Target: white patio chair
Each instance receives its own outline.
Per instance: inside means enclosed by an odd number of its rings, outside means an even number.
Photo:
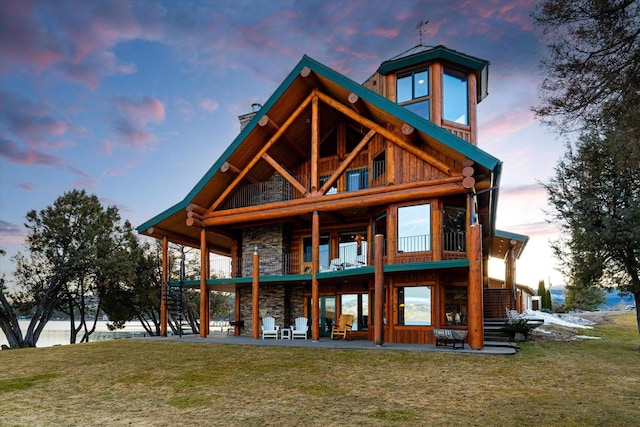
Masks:
[[[262,339],[265,339],[267,337],[271,337],[277,339],[278,337],[278,332],[279,326],[275,326],[275,319],[272,317],[264,317],[262,320],[261,331],[262,329]]]
[[[342,270],[344,269],[344,265],[341,259],[339,258],[334,258],[336,259],[332,259],[330,263],[329,270],[334,271]]]
[[[305,317],[299,317],[295,319],[295,325],[291,329],[292,332],[291,339],[295,339],[297,335],[299,337],[304,337],[305,341],[307,339],[308,323],[308,319]]]

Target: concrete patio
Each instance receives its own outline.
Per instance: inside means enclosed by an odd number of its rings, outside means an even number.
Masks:
[[[437,347],[433,344],[406,344],[386,343],[377,347],[372,341],[364,340],[333,340],[323,337],[318,341],[299,339],[253,339],[252,337],[243,335],[239,336],[228,335],[219,333],[212,333],[205,338],[192,334],[177,336],[135,338],[145,340],[175,342],[183,342],[207,344],[223,344],[265,346],[309,348],[340,349],[379,351],[414,351],[482,355],[512,355],[517,353],[518,348],[507,343],[485,342],[485,347],[481,350],[474,350],[465,345],[465,349],[445,347]]]

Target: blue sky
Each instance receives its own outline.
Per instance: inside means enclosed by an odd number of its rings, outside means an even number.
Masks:
[[[545,222],[546,192],[537,182],[549,180],[564,145],[537,122],[530,108],[538,103],[539,58],[547,52],[539,29],[534,27],[529,17],[534,1],[421,1],[417,0],[385,1],[278,1],[256,0],[234,1],[46,1],[4,0],[0,2],[0,246],[10,255],[0,258],[0,270],[10,281],[13,267],[9,256],[23,249],[25,213],[51,205],[63,193],[77,187],[98,196],[104,205],[117,205],[122,216],[136,226],[183,199],[240,131],[237,116],[251,111],[252,103],[264,103],[305,53],[357,82],[364,82],[382,62],[419,43],[418,21],[430,21],[421,31],[424,44],[442,45],[490,61],[489,96],[478,107],[479,147],[503,161],[497,228],[530,236],[529,244],[518,264],[518,282],[537,288],[538,279],[551,280],[555,286],[561,283],[547,243],[556,231]],[[490,266],[491,276],[503,277],[504,265],[500,261]]]

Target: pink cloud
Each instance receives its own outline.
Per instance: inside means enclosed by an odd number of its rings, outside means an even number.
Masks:
[[[32,191],[35,189],[35,185],[33,183],[27,182],[22,182],[22,183],[17,184],[18,188],[28,191]]]
[[[200,99],[199,104],[201,108],[208,112],[212,112],[216,111],[219,107],[219,106],[218,102],[209,98],[205,98],[201,100]]]
[[[4,244],[16,244],[24,242],[25,231],[20,225],[11,223],[0,219],[0,235]]]
[[[116,141],[123,145],[142,151],[150,149],[151,144],[157,140],[156,136],[147,129],[150,124],[163,122],[166,116],[164,104],[156,99],[148,97],[137,98],[123,97],[119,97],[114,100],[113,112],[111,119],[113,129],[116,135]],[[110,149],[112,143],[103,143],[103,149]]]
[[[400,28],[390,29],[379,28],[375,28],[369,33],[379,36],[392,39],[399,36],[400,32]]]
[[[74,174],[79,176],[80,179],[72,183],[73,187],[91,189],[95,188],[98,181],[95,178],[83,171],[68,164],[67,170]]]
[[[51,137],[58,137],[64,134],[72,127],[66,120],[55,117],[55,113],[49,110],[47,106],[42,103],[35,103],[27,99],[18,98],[12,94],[5,92],[0,92],[0,123],[4,123],[8,131],[15,136],[19,138],[31,147],[36,147],[59,148],[68,144],[62,140],[52,141]]]
[[[64,164],[64,160],[59,157],[50,155],[34,150],[22,150],[13,141],[0,137],[0,156],[5,158],[12,163],[37,165],[46,166],[60,166]]]

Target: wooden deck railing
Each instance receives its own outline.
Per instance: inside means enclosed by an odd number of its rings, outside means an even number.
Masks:
[[[432,248],[432,238],[437,236],[425,235],[395,240],[385,240],[385,248],[403,248],[392,256],[385,255],[385,264],[403,264],[432,262],[434,258]],[[355,244],[346,244],[339,247],[338,253],[330,255],[328,251],[320,251],[320,272],[339,271],[373,265],[373,260],[367,255],[369,248],[366,241],[361,243],[359,247]],[[311,260],[300,254],[283,253],[274,256],[260,255],[260,276],[281,276],[310,273]],[[218,257],[210,261],[211,278],[223,278],[250,277],[252,273],[252,263],[254,259],[250,256],[243,258]],[[465,232],[455,232],[438,235],[443,239],[441,260],[463,259],[467,258]]]

